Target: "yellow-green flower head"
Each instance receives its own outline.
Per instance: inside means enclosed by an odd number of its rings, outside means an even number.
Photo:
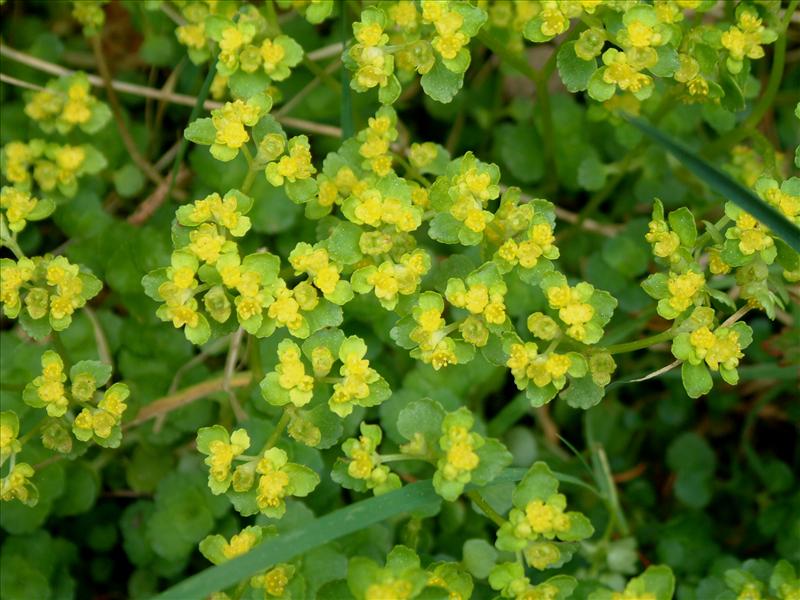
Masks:
[[[723,32],[720,41],[723,48],[727,50],[729,54],[726,65],[730,72],[737,73],[741,71],[743,60],[747,58],[756,60],[763,57],[765,53],[762,44],[771,43],[777,38],[777,33],[764,27],[754,8],[743,5],[737,9],[737,24],[730,27],[727,31]]]
[[[289,462],[286,452],[278,448],[271,448],[263,453],[256,466],[256,472],[259,476],[257,486],[255,490],[257,507],[268,517],[281,518],[286,511],[285,498],[291,496],[304,497],[313,490],[319,482],[317,474],[307,467]]]
[[[96,408],[85,407],[75,418],[72,428],[73,433],[78,440],[85,441],[92,439],[97,443],[105,447],[118,447],[121,439],[120,423],[122,415],[127,407],[124,401],[129,395],[129,389],[125,383],[116,383],[107,390]]]
[[[197,437],[197,446],[199,451],[207,456],[204,461],[209,468],[208,486],[215,495],[221,494],[227,491],[232,481],[232,464],[235,458],[244,453],[250,446],[250,437],[244,429],[235,430],[229,435],[226,429],[220,425],[199,429]]]
[[[361,423],[360,428],[361,436],[357,438],[349,438],[342,444],[342,449],[347,459],[345,463],[347,476],[363,483],[366,489],[371,489],[377,495],[399,488],[401,484],[398,476],[390,471],[389,467],[381,464],[381,458],[377,451],[382,438],[382,432],[380,426]]]
[[[15,412],[11,411],[2,411],[0,414],[0,465],[4,464],[7,459],[12,455],[17,453],[22,449],[22,445],[17,438],[19,433],[19,420]]]
[[[741,211],[737,217],[735,222],[735,226],[726,231],[726,237],[729,239],[738,239],[738,247],[742,254],[749,256],[761,252],[770,248],[774,245],[774,241],[765,227],[747,212]]]
[[[278,347],[278,355],[279,363],[276,367],[276,372],[278,376],[278,384],[288,392],[290,402],[295,406],[300,407],[309,403],[313,394],[314,384],[314,378],[306,373],[305,366],[301,359],[300,347],[289,339],[282,341]]]
[[[56,130],[64,135],[77,126],[87,133],[94,133],[104,127],[111,115],[110,109],[90,93],[90,84],[87,76],[81,72],[76,74],[49,81],[46,88],[30,95],[25,107],[25,113],[39,124],[44,131],[49,132]]]
[[[289,139],[286,152],[279,160],[268,163],[265,170],[266,179],[274,186],[281,186],[286,181],[293,183],[311,178],[317,170],[313,165],[309,142],[307,136],[301,135]]]
[[[82,25],[84,36],[90,36],[95,35],[102,30],[105,22],[105,13],[103,7],[110,0],[73,0],[72,16]]]
[[[702,293],[705,285],[705,278],[702,273],[692,271],[688,271],[682,274],[674,273],[670,273],[668,278],[667,285],[669,296],[667,301],[670,308],[677,314],[682,312],[694,304]]]
[[[5,315],[11,318],[16,318],[22,306],[20,292],[24,284],[30,281],[34,278],[36,268],[35,263],[30,259],[24,258],[16,261],[9,259],[0,259],[0,302],[3,306],[3,311]]]
[[[25,228],[27,220],[37,220],[46,216],[56,207],[51,201],[48,205],[37,208],[40,202],[37,198],[33,197],[29,191],[24,190],[4,185],[0,191],[0,208],[4,209],[9,229],[13,232],[18,232]]]
[[[60,356],[52,350],[46,350],[41,358],[42,374],[34,379],[32,383],[32,390],[36,397],[27,392],[31,388],[27,388],[24,397],[27,403],[33,406],[46,408],[48,415],[52,417],[59,417],[65,414],[69,406],[69,400],[66,395],[65,382],[67,377],[64,371],[64,363]]]
[[[0,500],[5,501],[18,500],[22,503],[28,506],[35,506],[38,501],[38,491],[35,486],[30,480],[36,471],[27,463],[17,463],[4,478],[0,479]]]
[[[377,372],[371,368],[368,360],[364,358],[367,351],[367,347],[363,340],[355,336],[350,336],[341,344],[338,354],[342,365],[339,370],[342,380],[334,384],[333,391],[328,403],[331,410],[342,418],[348,416],[356,405],[367,406],[373,405],[374,390],[370,387],[381,382],[385,383]]]
[[[645,238],[653,247],[653,254],[658,257],[663,258],[670,258],[677,251],[680,246],[680,238],[674,231],[670,231],[668,224],[662,220],[652,220],[649,224],[649,230]]]
[[[181,206],[176,213],[177,220],[181,225],[192,227],[208,223],[214,223],[225,229],[234,237],[242,237],[250,230],[251,224],[249,217],[245,216],[252,206],[254,200],[236,189],[228,191],[222,198],[218,193],[213,193],[188,205]]]
[[[351,284],[355,292],[364,294],[373,291],[382,306],[388,310],[393,310],[398,301],[398,295],[410,295],[416,292],[423,276],[430,270],[430,256],[425,250],[417,249],[410,253],[402,255],[397,263],[390,260],[384,261],[380,265],[363,267],[354,272],[351,278]]]
[[[272,568],[264,574],[254,576],[250,582],[251,586],[255,588],[260,588],[264,590],[266,598],[274,597],[277,598],[283,598],[287,592],[286,589],[295,572],[295,566],[287,564],[279,564]]]
[[[439,444],[442,454],[437,463],[437,469],[434,475],[433,484],[438,494],[448,501],[454,501],[461,493],[464,487],[471,479],[471,474],[478,467],[480,460],[477,450],[483,446],[485,442],[481,436],[471,430],[474,422],[474,418],[469,410],[463,407],[455,411],[447,414],[442,421],[442,435],[439,440]]]
[[[608,84],[616,85],[620,90],[635,93],[641,92],[653,85],[653,80],[650,76],[640,72],[642,67],[625,52],[612,48],[608,48],[602,55],[603,62],[606,67],[603,71],[603,81]]]

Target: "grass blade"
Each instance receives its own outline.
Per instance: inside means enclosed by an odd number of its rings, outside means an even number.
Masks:
[[[227,588],[275,564],[287,561],[312,549],[392,517],[417,510],[434,507],[441,500],[435,493],[430,479],[407,485],[400,489],[383,495],[366,499],[313,520],[303,526],[262,543],[248,553],[223,564],[209,568],[181,582],[157,596],[154,600],[185,600],[189,598],[205,598],[214,592]],[[507,469],[487,487],[501,483],[520,480],[525,473],[525,469]]]
[[[752,191],[743,186],[729,175],[695,154],[684,145],[641,119],[628,115],[623,115],[628,121],[678,159],[685,167],[717,193],[736,204],[770,229],[774,234],[782,239],[795,251],[800,252],[800,229],[773,207],[762,200]]]

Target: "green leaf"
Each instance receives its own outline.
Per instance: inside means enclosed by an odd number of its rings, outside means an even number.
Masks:
[[[440,60],[437,59],[432,69],[423,75],[420,82],[426,94],[434,100],[443,103],[450,103],[463,85],[463,74],[454,73],[445,67]]]
[[[184,131],[184,138],[194,143],[204,145],[210,145],[214,143],[216,132],[211,118],[203,118],[192,121]]]
[[[774,208],[762,200],[752,191],[748,189],[727,174],[689,150],[685,145],[639,118],[624,114],[624,118],[674,156],[691,172],[709,186],[711,190],[740,207],[766,226],[796,251],[800,253],[800,229]]]
[[[578,57],[575,52],[575,40],[561,45],[557,55],[557,68],[562,81],[567,89],[573,93],[586,90],[591,77],[597,68],[597,64],[595,60],[586,61]]]
[[[713,381],[708,369],[704,363],[697,365],[693,365],[687,361],[682,364],[681,374],[684,387],[690,398],[697,398],[708,393],[713,388]]]
[[[436,495],[430,480],[426,480],[407,485],[400,489],[358,502],[313,520],[271,539],[268,544],[262,544],[244,555],[218,566],[212,567],[183,581],[157,596],[155,600],[183,600],[187,598],[202,598],[233,585],[258,572],[278,563],[286,562],[308,551],[397,515],[436,507],[440,500]],[[496,483],[518,480],[522,474],[520,469],[509,469],[496,479]]]
[[[669,213],[668,218],[670,226],[677,234],[681,241],[681,244],[689,248],[693,248],[697,235],[696,223],[692,212],[686,207],[682,207]]]

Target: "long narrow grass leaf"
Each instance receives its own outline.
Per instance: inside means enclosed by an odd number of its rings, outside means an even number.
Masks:
[[[288,561],[312,549],[390,518],[406,513],[434,507],[442,500],[435,493],[430,479],[407,485],[400,489],[383,495],[366,499],[313,520],[298,528],[280,535],[261,544],[246,554],[223,564],[209,568],[185,580],[162,593],[154,600],[182,600],[207,597],[211,594],[229,587],[275,564]],[[507,469],[491,482],[488,487],[501,483],[520,480],[524,474],[525,469]]]
[[[765,202],[752,191],[743,186],[729,175],[700,157],[681,143],[641,119],[628,115],[624,115],[628,121],[674,156],[690,171],[710,187],[712,191],[733,202],[767,227],[796,251],[800,253],[800,229],[773,207]]]

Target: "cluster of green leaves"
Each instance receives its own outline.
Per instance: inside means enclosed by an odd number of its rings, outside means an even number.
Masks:
[[[365,599],[408,598],[639,599],[763,597],[790,600],[798,593],[796,407],[796,283],[800,275],[800,185],[782,152],[796,143],[800,111],[775,100],[781,86],[791,92],[797,68],[781,84],[792,13],[797,4],[700,0],[400,0],[388,2],[146,0],[0,5],[11,57],[0,93],[1,164],[0,513],[0,595],[13,599],[83,597],[101,590],[131,598],[165,597]],[[42,64],[79,66],[103,76],[42,74]],[[111,65],[121,97],[93,90]],[[112,45],[112,31],[132,32],[137,50]],[[536,69],[527,62],[531,53],[550,57]],[[755,128],[768,111],[776,129]]]

